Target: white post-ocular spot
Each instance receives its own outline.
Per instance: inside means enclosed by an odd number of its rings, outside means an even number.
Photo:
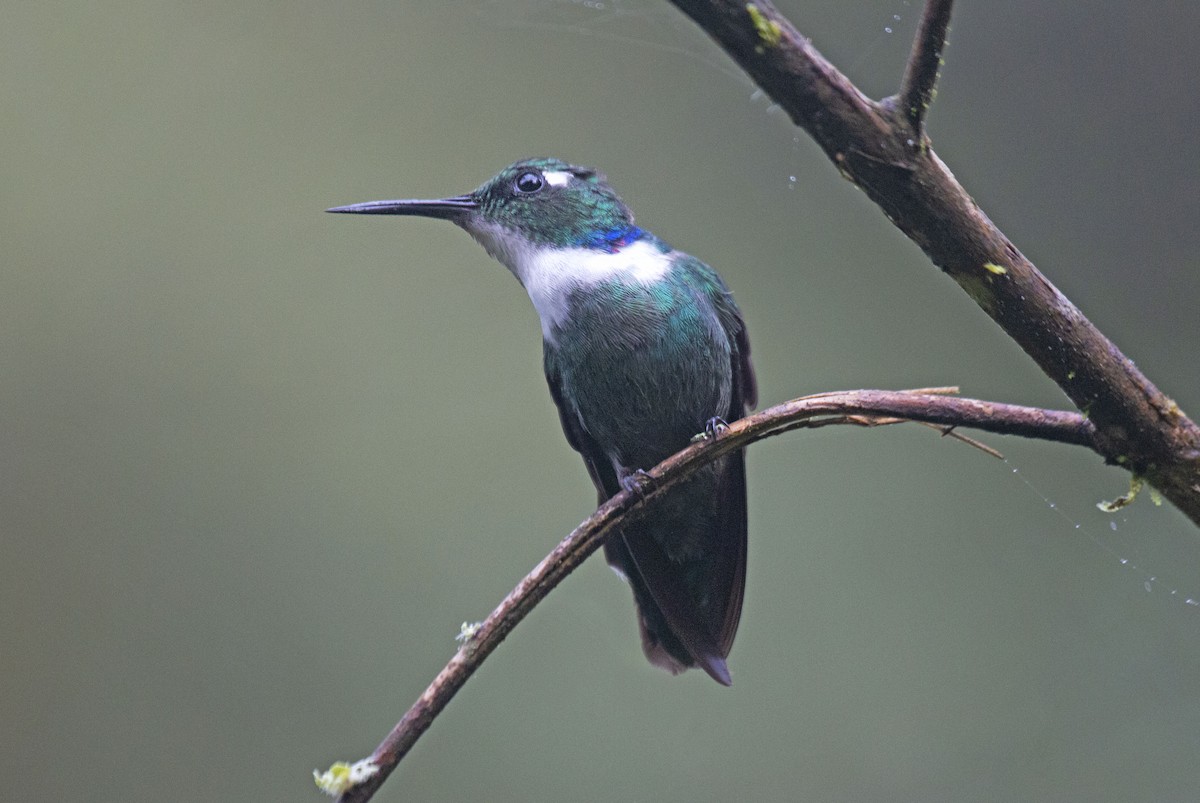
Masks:
[[[571,178],[571,173],[564,171],[546,171],[543,175],[547,183],[553,186],[559,187],[566,186],[569,182]]]

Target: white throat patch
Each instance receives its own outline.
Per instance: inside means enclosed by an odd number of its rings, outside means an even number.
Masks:
[[[613,278],[650,285],[660,279],[670,270],[671,254],[662,252],[656,245],[646,240],[638,240],[615,253],[573,247],[559,248],[534,244],[520,234],[500,226],[484,224],[467,229],[490,255],[510,269],[526,289],[540,317],[544,339],[553,342],[553,328],[566,319],[569,313],[568,297],[573,292]]]

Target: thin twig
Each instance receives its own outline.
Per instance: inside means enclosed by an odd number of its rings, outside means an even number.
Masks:
[[[923,136],[925,116],[936,95],[936,85],[942,63],[942,55],[945,47],[953,0],[927,0],[915,38],[901,86],[898,103],[900,109],[912,130],[918,137]]]
[[[647,489],[638,493],[621,492],[609,500],[581,524],[526,576],[469,638],[369,758],[368,777],[339,796],[340,803],[360,803],[369,800],[466,681],[524,617],[571,572],[600,547],[608,534],[623,527],[659,501],[665,492],[717,458],[759,440],[791,430],[848,424],[870,427],[912,421],[948,426],[962,426],[1094,448],[1094,426],[1084,417],[1076,413],[1010,405],[907,391],[860,390],[825,394],[793,400],[731,423],[717,438],[701,441],[666,459],[648,472],[653,481]]]
[[[1003,460],[1005,456],[997,450],[975,439],[958,432],[956,426],[943,426],[932,424],[924,424],[940,432],[942,437],[948,437],[973,447],[989,455],[998,459]]]

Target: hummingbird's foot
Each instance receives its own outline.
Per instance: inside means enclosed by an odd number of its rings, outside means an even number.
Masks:
[[[716,416],[707,421],[703,431],[693,436],[690,440],[691,443],[697,443],[709,440],[713,440],[728,428],[728,424],[722,417]]]
[[[714,416],[706,422],[704,433],[706,439],[714,439],[729,428],[729,424],[724,419],[718,416]]]
[[[620,483],[623,489],[629,492],[645,497],[655,482],[654,478],[645,471],[639,468],[620,477]]]

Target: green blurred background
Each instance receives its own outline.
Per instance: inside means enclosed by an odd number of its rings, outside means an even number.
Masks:
[[[958,384],[968,396],[1064,407],[1061,393],[675,10],[651,0],[438,2],[53,2],[9,4],[0,33],[2,291],[0,295],[0,776],[21,800],[319,800],[308,770],[366,755],[452,654],[460,621],[480,619],[594,504],[582,463],[566,445],[541,374],[539,326],[522,289],[466,235],[441,222],[322,215],[335,203],[466,192],[518,157],[552,154],[603,168],[649,229],[720,268],[749,322],[764,404],[830,389]],[[485,665],[384,788],[380,800],[1187,800],[1200,782],[1200,543],[1180,514],[1145,499],[1113,518],[1093,506],[1126,490],[1128,478],[1085,451],[989,437],[1008,464],[913,427],[870,432],[835,429],[774,439],[749,451],[752,541],[747,602],[728,691],[695,672],[673,680],[642,659],[629,591],[596,559],[559,588]],[[1200,176],[1197,4],[964,3],[959,3],[931,132],[940,154],[1015,242],[1184,409],[1200,415],[1196,190]],[[894,91],[917,18],[918,0],[785,2],[799,28],[874,97]]]

